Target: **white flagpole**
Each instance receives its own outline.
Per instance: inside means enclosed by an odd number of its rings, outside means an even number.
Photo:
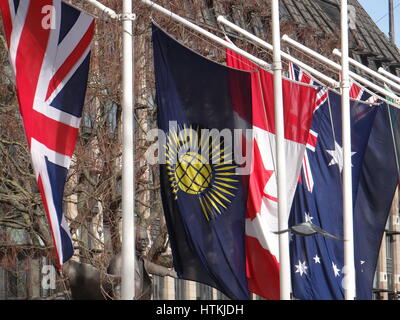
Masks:
[[[281,57],[297,65],[311,74],[316,77],[335,88],[338,88],[339,86],[338,82],[306,64],[301,61],[282,51],[281,52]],[[220,15],[217,19],[218,22],[223,24],[243,35],[258,45],[268,50],[273,51],[273,46],[267,42],[263,40],[258,37],[235,24],[231,22],[222,16]]]
[[[393,79],[391,80],[398,82],[396,83],[400,83],[400,77],[398,77],[389,72],[388,72],[384,69],[381,67],[378,70],[378,72],[382,74],[388,78]]]
[[[349,64],[348,17],[348,4],[347,0],[341,0],[341,41],[342,55],[341,59],[342,69],[342,79],[341,83],[342,97],[342,121],[343,167],[343,210],[344,246],[344,291],[346,300],[354,300],[356,296],[355,274],[354,255],[354,240],[353,217],[352,177],[351,150],[351,132],[350,109],[350,87]]]
[[[374,78],[383,82],[399,91],[400,91],[400,84],[393,81],[387,77],[383,76],[383,74],[377,72],[371,69],[357,61],[351,58],[349,58],[349,63],[369,74],[374,77]],[[341,57],[341,51],[337,49],[334,49],[332,53],[338,56],[339,57]]]
[[[292,39],[287,35],[282,36],[282,40],[292,45],[298,49],[304,52],[337,70],[341,72],[342,68],[341,65],[323,56],[317,52]],[[385,97],[388,97],[396,101],[400,98],[393,93],[389,91],[374,83],[355,73],[350,70],[349,74],[353,79],[363,84],[371,89],[376,91]],[[395,103],[389,103],[397,108],[400,108],[400,105]]]
[[[86,2],[87,2],[98,8],[101,11],[109,16],[110,18],[115,19],[119,19],[119,15],[113,10],[110,8],[103,5],[103,4],[96,0],[86,0]]]
[[[123,120],[122,163],[122,258],[121,281],[121,300],[133,300],[135,296],[135,233],[134,210],[135,201],[134,164],[135,155],[134,148],[134,140],[135,126],[133,114],[134,110],[134,91],[133,66],[134,62],[133,47],[134,40],[133,33],[133,25],[132,0],[123,0],[123,7],[122,21],[123,33],[123,74],[122,78],[123,86],[123,95],[122,104],[123,112],[122,116]]]
[[[274,94],[275,116],[276,138],[276,146],[277,162],[276,166],[278,195],[278,220],[279,230],[284,230],[288,229],[288,217],[287,194],[286,178],[285,155],[284,132],[284,114],[283,105],[282,74],[281,49],[279,6],[279,0],[272,0],[272,25],[273,47],[273,62],[272,67],[274,74]],[[291,300],[291,280],[290,267],[289,244],[289,233],[279,234],[279,253],[280,275],[280,300]]]
[[[237,53],[250,60],[260,66],[267,69],[270,65],[266,62],[260,59],[237,47],[233,44],[218,37],[204,29],[189,21],[153,2],[149,0],[141,0],[141,2],[149,6],[157,11],[195,31],[203,35],[209,39],[217,43],[226,48],[228,48]]]

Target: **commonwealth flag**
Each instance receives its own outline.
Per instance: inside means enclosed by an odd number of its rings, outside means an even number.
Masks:
[[[177,42],[159,28],[153,26],[153,43],[158,113],[158,126],[165,134],[164,150],[160,153],[166,162],[160,165],[163,206],[171,244],[174,266],[179,278],[201,282],[216,288],[232,299],[249,299],[249,293],[247,288],[244,241],[248,175],[239,174],[240,162],[234,157],[235,145],[233,141],[245,147],[245,140],[241,130],[251,126],[251,82],[249,73],[232,69],[207,60]]]

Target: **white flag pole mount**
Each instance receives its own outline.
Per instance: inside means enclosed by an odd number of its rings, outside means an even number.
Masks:
[[[268,63],[260,59],[237,47],[233,44],[225,40],[220,38],[204,29],[189,21],[185,19],[165,8],[149,0],[141,0],[141,2],[149,6],[153,9],[160,13],[185,26],[203,35],[209,39],[217,43],[223,47],[230,49],[235,52],[250,60],[260,66],[264,68],[269,68],[270,66]]]
[[[282,36],[282,40],[286,42],[300,50],[306,53],[336,70],[341,71],[343,66],[329,59],[315,51],[292,39],[287,35]],[[394,101],[398,101],[400,99],[393,93],[359,75],[351,71],[350,70],[349,74],[353,79],[363,84],[373,90],[386,97],[393,99]],[[400,108],[400,105],[397,103],[389,103],[397,108]]]
[[[281,57],[297,65],[307,71],[314,76],[322,80],[326,83],[335,88],[339,88],[339,83],[335,80],[329,77],[315,69],[288,54],[281,50]],[[263,40],[258,37],[235,24],[231,22],[222,16],[220,15],[217,19],[218,22],[234,30],[249,39],[256,44],[270,51],[273,51],[273,46],[267,42]]]
[[[115,12],[115,11],[108,7],[107,7],[98,1],[96,0],[86,0],[86,2],[87,2],[99,9],[101,12],[109,16],[110,18],[115,19],[119,19],[120,17],[120,15]]]
[[[133,300],[135,296],[135,233],[134,210],[135,201],[134,164],[135,155],[134,146],[135,123],[133,115],[134,109],[134,80],[133,76],[134,58],[133,49],[134,39],[133,35],[132,6],[132,0],[123,0],[123,13],[121,16],[123,31],[122,39],[123,43],[122,83],[123,87],[122,107],[123,111],[122,116],[123,121],[122,158],[122,245],[121,288],[121,300]]]
[[[276,138],[276,149],[277,159],[276,167],[277,177],[278,199],[278,220],[279,230],[284,230],[288,229],[288,210],[287,197],[286,174],[284,130],[284,117],[283,102],[282,79],[282,72],[280,27],[279,4],[279,0],[272,0],[272,31],[273,45],[273,62],[272,67],[274,75],[274,94],[275,116]],[[280,300],[291,300],[291,280],[290,267],[289,244],[289,233],[279,234],[279,253],[280,275]]]
[[[400,91],[400,83],[396,83],[396,82],[388,78],[390,77],[385,77],[384,75],[373,70],[369,68],[357,61],[351,58],[349,58],[349,63],[369,74],[376,79],[382,81],[393,88],[394,88],[398,91]],[[341,58],[341,51],[337,49],[334,49],[332,53],[337,56]]]
[[[378,70],[378,72],[382,74],[388,78],[389,78],[394,81],[395,81],[400,84],[400,77],[398,77],[387,71],[381,67]]]
[[[348,15],[348,4],[347,0],[341,0],[341,43],[342,53],[341,57],[342,73],[341,89],[342,91],[342,121],[343,167],[343,217],[344,239],[344,291],[346,300],[354,300],[356,297],[354,254],[354,240],[353,217],[352,177],[351,150],[351,132],[350,109],[350,91],[349,58]]]

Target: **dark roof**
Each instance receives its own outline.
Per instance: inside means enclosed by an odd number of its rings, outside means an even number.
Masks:
[[[352,43],[350,43],[351,51],[353,57],[374,69],[383,65],[392,68],[400,64],[400,54],[399,50],[376,25],[372,19],[358,2],[357,0],[349,0],[349,5],[355,6],[356,12],[356,30],[350,30]],[[334,32],[340,25],[340,10],[339,1],[333,0],[281,0],[282,6],[289,8],[297,13],[292,14],[289,10],[291,18],[297,22],[319,27],[325,30],[325,32]],[[297,10],[293,10],[294,6]]]
[[[332,55],[332,49],[336,47],[340,48],[340,0],[280,0],[281,24],[281,34],[286,33],[291,37],[331,59],[338,61],[337,57]],[[170,2],[159,0],[157,2],[190,20],[207,28],[213,32],[219,32],[221,28],[216,21],[216,17],[221,14],[243,28],[266,40],[271,42],[271,29],[270,25],[271,17],[270,1],[264,0],[184,0],[182,6],[170,4]],[[354,6],[356,13],[356,29],[350,31],[350,54],[352,58],[375,70],[382,66],[400,77],[400,51],[376,25],[357,0],[349,0],[349,5]],[[309,62],[305,56],[282,43],[284,50],[291,50],[291,54],[318,68],[318,62]],[[240,46],[249,51],[256,54],[253,48],[243,47],[244,43],[240,42]],[[320,71],[329,73],[329,69],[319,65]],[[238,38],[242,38],[228,29],[227,33]],[[268,60],[266,56],[260,56]]]
[[[357,0],[349,0],[349,5],[355,6],[356,12],[356,30],[350,30],[350,47],[352,57],[373,69],[377,69],[381,66],[387,66],[393,73],[397,67],[400,67],[400,51],[378,27]],[[340,5],[338,0],[281,0],[281,6],[282,18],[291,20],[303,26],[307,25],[317,29],[321,29],[326,33],[336,34],[340,27]]]

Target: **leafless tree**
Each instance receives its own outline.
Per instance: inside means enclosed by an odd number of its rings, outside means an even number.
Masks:
[[[68,174],[64,197],[66,214],[74,241],[75,251],[74,259],[91,264],[100,270],[104,276],[110,257],[120,251],[121,195],[121,156],[122,152],[121,135],[121,33],[120,22],[111,20],[82,0],[65,1],[94,15],[97,19],[91,59],[90,73],[82,123],[71,167]],[[6,41],[0,27],[0,266],[15,275],[22,270],[32,271],[34,259],[45,257],[54,264],[54,248],[42,202],[34,176],[18,105],[12,72],[9,64]],[[172,266],[171,257],[166,253],[168,248],[168,235],[163,217],[159,186],[159,170],[157,165],[150,165],[146,162],[144,154],[152,142],[146,140],[147,131],[157,126],[151,36],[151,22],[157,24],[195,51],[219,63],[225,63],[225,51],[198,34],[164,17],[135,1],[136,20],[134,29],[135,43],[135,71],[136,169],[136,222],[149,230],[152,240],[147,256],[149,260],[170,267]],[[217,25],[216,18],[219,14],[225,15],[241,26],[271,42],[269,1],[251,0],[181,0],[169,1],[163,0],[157,2],[214,33],[222,37],[225,31]],[[286,33],[329,57],[332,49],[337,45],[338,37],[336,33],[327,34],[319,30],[285,21],[282,25],[282,33]],[[255,46],[227,30],[228,34],[237,45],[259,57],[271,62],[271,53]],[[313,65],[322,71],[329,71],[299,52],[290,52],[295,56]],[[68,292],[68,285],[59,274],[59,289],[54,293],[58,295]],[[101,1],[118,12],[122,12],[120,1],[105,0]],[[27,288],[25,298],[33,298],[36,294]]]

